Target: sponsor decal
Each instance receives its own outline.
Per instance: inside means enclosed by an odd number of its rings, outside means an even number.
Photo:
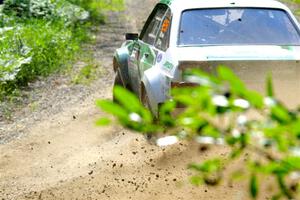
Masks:
[[[163,67],[169,71],[171,71],[173,68],[174,67],[173,64],[168,61],[166,61],[163,66],[165,66]]]
[[[161,62],[163,57],[161,53],[159,55],[158,53],[157,59],[157,63],[160,63]]]

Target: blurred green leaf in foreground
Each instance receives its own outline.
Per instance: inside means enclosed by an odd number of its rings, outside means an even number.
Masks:
[[[272,177],[276,182],[277,188],[271,198],[276,199],[284,198],[291,199],[299,198],[300,162],[300,119],[299,110],[290,110],[277,100],[274,96],[271,74],[266,79],[266,97],[255,91],[249,90],[243,82],[227,67],[219,66],[216,75],[207,74],[201,71],[193,70],[185,72],[185,79],[200,86],[173,89],[171,93],[172,99],[166,102],[160,107],[158,120],[140,103],[137,97],[122,87],[114,88],[115,101],[105,100],[98,100],[96,106],[115,117],[120,124],[129,129],[145,134],[165,133],[170,136],[185,140],[195,140],[201,144],[212,145],[224,145],[230,148],[230,153],[223,157],[211,159],[198,164],[194,163],[189,165],[189,169],[195,170],[195,175],[191,178],[191,182],[196,185],[205,184],[216,187],[224,178],[226,173],[223,166],[228,165],[246,155],[247,159],[242,176],[248,178],[249,188],[249,196],[254,199],[259,198],[260,187],[265,183],[259,178],[265,176]],[[176,105],[183,105],[184,109],[175,115]],[[104,125],[108,124],[109,119],[101,119],[99,124]],[[233,175],[228,177],[234,179]]]

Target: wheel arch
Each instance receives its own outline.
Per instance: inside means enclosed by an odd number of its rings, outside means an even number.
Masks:
[[[158,116],[158,105],[166,100],[166,95],[164,89],[164,85],[162,84],[165,80],[165,77],[158,71],[154,68],[150,68],[149,70],[145,71],[141,81],[141,89],[140,94],[142,95],[144,91],[145,92],[146,92],[149,99],[150,106],[151,108],[151,112],[156,116]],[[141,98],[142,96],[140,96],[140,100]]]
[[[114,55],[113,58],[113,69],[115,73],[119,72],[120,75],[122,80],[123,80],[124,85],[127,86],[130,84],[130,80],[128,70],[128,57],[129,57],[127,48],[123,47],[116,50]]]

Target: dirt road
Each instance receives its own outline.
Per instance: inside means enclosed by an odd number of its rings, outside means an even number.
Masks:
[[[209,188],[205,186],[195,187],[190,185],[188,178],[191,174],[186,168],[187,164],[193,161],[199,161],[227,153],[225,148],[216,148],[205,151],[199,151],[199,145],[182,143],[164,149],[148,144],[143,137],[117,127],[97,128],[94,124],[95,120],[103,114],[93,105],[96,98],[110,98],[113,75],[111,65],[112,50],[121,44],[123,33],[131,29],[139,30],[143,21],[153,6],[153,2],[140,0],[127,1],[127,11],[123,13],[117,13],[111,14],[107,24],[101,27],[101,32],[97,37],[97,44],[95,48],[95,57],[99,59],[104,70],[102,78],[96,81],[88,88],[75,88],[63,82],[45,89],[40,94],[42,101],[48,102],[40,112],[27,115],[28,109],[23,110],[24,118],[11,124],[3,124],[3,127],[8,127],[12,130],[19,130],[13,127],[21,126],[25,128],[21,135],[16,132],[9,137],[5,137],[5,132],[2,132],[3,141],[0,147],[0,199],[125,199],[166,199],[206,199],[241,200],[248,199],[248,194],[244,191],[246,184],[224,184],[217,188]],[[67,95],[61,101],[55,102],[50,100],[60,95]],[[72,91],[67,93],[61,94],[60,91]],[[79,98],[77,92],[82,92]]]

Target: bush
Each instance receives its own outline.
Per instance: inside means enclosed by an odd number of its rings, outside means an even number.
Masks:
[[[20,17],[24,16],[28,17],[29,15],[29,6],[30,0],[5,0],[4,3],[3,9],[3,13],[7,14],[8,15],[14,15]]]
[[[28,81],[32,80],[38,76],[45,76],[60,69],[64,65],[72,60],[75,53],[79,51],[81,42],[87,40],[87,33],[84,27],[79,26],[75,27],[66,27],[64,21],[57,20],[50,23],[41,19],[32,19],[9,28],[4,28],[0,29],[4,33],[0,41],[0,78],[1,86],[0,90],[10,93],[16,86],[26,85]]]
[[[1,29],[0,29],[2,33],[5,33],[5,36],[1,38],[0,43],[0,53],[1,51],[0,60],[0,81],[2,82],[15,80],[16,77],[23,65],[28,64],[30,63],[32,58],[30,54],[31,50],[27,46],[23,44],[19,37],[15,33],[21,30],[16,30],[13,28],[3,28]]]
[[[31,80],[37,76],[45,76],[52,72],[53,72],[60,68],[67,60],[72,60],[74,53],[78,51],[80,43],[80,38],[74,37],[73,31],[71,28],[65,27],[63,22],[57,21],[53,23],[48,23],[42,20],[30,20],[30,24],[27,24],[21,28],[17,33],[15,31],[16,37],[20,38],[22,45],[30,47],[30,54],[32,55],[32,59],[29,67],[23,67],[18,74],[17,79],[20,83],[25,83],[29,80]]]
[[[103,4],[103,1],[93,0],[82,1],[78,0],[5,0],[2,13],[0,9],[0,96],[0,100],[7,94],[11,93],[17,88],[22,85],[26,85],[28,81],[35,79],[38,76],[45,76],[60,69],[69,62],[73,60],[74,56],[80,49],[81,43],[89,40],[89,28],[92,22],[97,22],[104,19],[100,12],[108,7]]]
[[[70,25],[75,25],[79,22],[84,22],[88,20],[90,16],[90,13],[83,8],[79,6],[72,4],[67,1],[58,1],[56,4],[56,8],[55,15],[54,14],[53,18],[59,18],[63,20],[67,26]]]
[[[124,8],[124,1],[122,0],[70,0],[68,1],[79,6],[95,14],[99,13],[99,11],[105,10],[116,11],[123,10]]]
[[[67,25],[81,21],[86,21],[89,17],[89,12],[84,9],[84,8],[77,5],[71,3],[65,0],[57,0],[53,1],[49,0],[8,0],[4,2],[3,13],[10,16],[15,16],[23,18],[21,19],[30,18],[41,18],[49,20],[55,20],[59,19],[63,20],[68,23]]]

